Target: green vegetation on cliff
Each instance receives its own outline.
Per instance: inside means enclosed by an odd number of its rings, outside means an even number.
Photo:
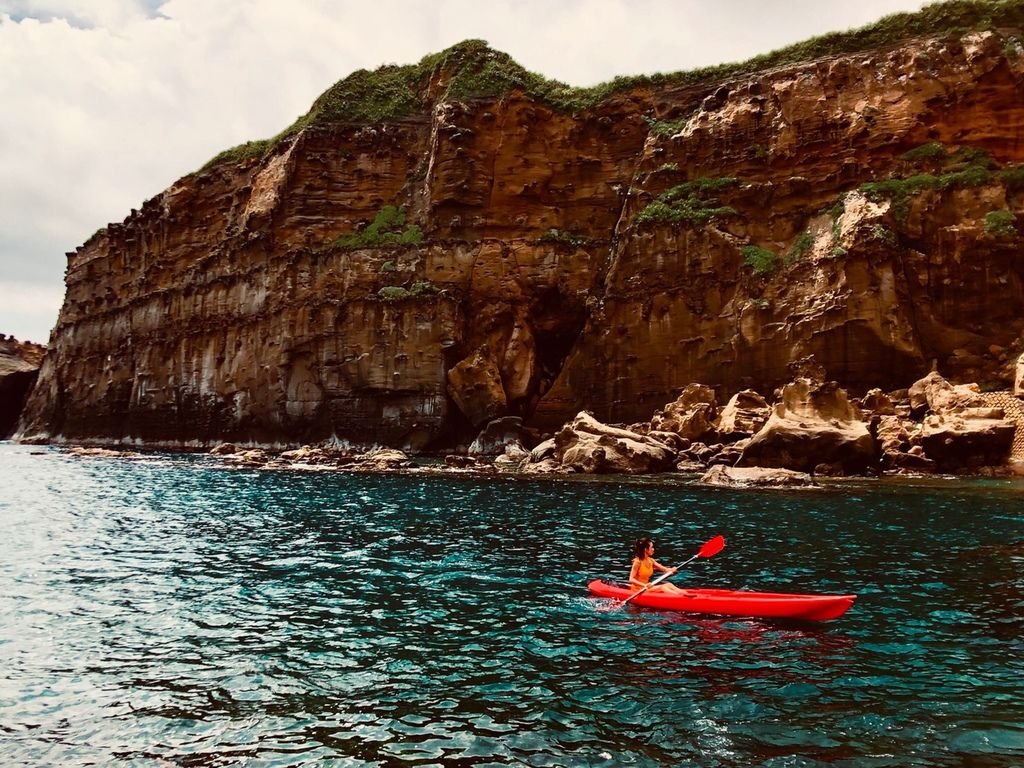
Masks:
[[[949,154],[941,143],[933,142],[921,145],[910,150],[901,155],[901,159],[911,162],[917,162],[925,160],[945,160]]]
[[[862,184],[860,190],[872,201],[887,199],[892,200],[893,212],[898,218],[904,218],[909,209],[909,199],[926,190],[941,190],[981,186],[999,177],[993,172],[999,166],[984,150],[968,147],[962,147],[951,153],[939,143],[930,143],[911,150],[902,156],[903,160],[935,162],[939,164],[939,174],[924,173],[902,178],[894,178]]]
[[[651,134],[665,138],[670,138],[681,131],[685,124],[681,121],[677,122],[661,121],[645,116],[645,120],[648,124],[649,128]]]
[[[860,29],[826,34],[743,61],[675,73],[625,76],[591,87],[577,88],[526,70],[507,54],[491,49],[483,40],[467,40],[438,53],[427,55],[415,65],[385,65],[373,71],[359,70],[333,85],[316,100],[309,111],[272,139],[248,142],[215,156],[203,169],[228,160],[236,162],[260,156],[307,126],[335,122],[374,123],[398,120],[426,110],[434,102],[480,98],[500,98],[516,89],[558,111],[574,113],[596,106],[613,95],[635,89],[708,85],[728,78],[823,57],[881,48],[910,38],[951,34],[974,30],[1024,27],[1024,0],[954,0],[927,5],[918,12],[892,14]],[[668,122],[652,121],[652,132],[670,134],[676,125]]]
[[[745,264],[753,269],[754,274],[763,275],[771,274],[779,265],[779,260],[775,253],[767,249],[751,245],[742,247],[741,251]]]
[[[1016,217],[1010,210],[998,210],[989,212],[986,216],[985,221],[985,231],[990,234],[996,237],[1005,238],[1014,237],[1016,234]]]
[[[786,255],[784,260],[786,265],[792,264],[800,259],[810,250],[814,243],[814,236],[808,231],[804,231],[795,239],[790,250]]]
[[[436,285],[429,281],[417,281],[412,284],[411,288],[406,288],[402,286],[386,286],[379,289],[377,293],[378,299],[387,302],[392,302],[401,301],[406,299],[437,295],[441,291]]]
[[[389,205],[379,211],[372,222],[357,233],[340,236],[330,243],[331,247],[353,249],[400,245],[414,245],[422,243],[423,235],[418,225],[405,226],[405,212],[395,206]]]
[[[1011,193],[1019,192],[1024,190],[1024,166],[1012,166],[1001,171],[996,175],[1000,181],[1006,188]]]
[[[711,178],[703,177],[673,187],[661,194],[637,215],[636,222],[642,224],[653,222],[685,222],[695,224],[706,224],[711,218],[735,215],[737,210],[727,206],[721,206],[717,198],[711,195],[716,191],[734,186],[739,182],[733,177]]]
[[[540,242],[548,242],[559,243],[576,248],[584,247],[590,242],[590,238],[584,235],[575,233],[569,231],[553,228],[544,232],[539,239]]]

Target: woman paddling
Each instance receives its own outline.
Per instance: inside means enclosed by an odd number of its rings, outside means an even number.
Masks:
[[[634,556],[629,577],[630,588],[634,591],[638,591],[646,587],[652,575],[654,570],[667,573],[676,573],[678,569],[664,566],[653,559],[654,544],[651,538],[643,537],[636,540],[634,547]],[[681,593],[685,591],[666,581],[650,587],[647,592]]]

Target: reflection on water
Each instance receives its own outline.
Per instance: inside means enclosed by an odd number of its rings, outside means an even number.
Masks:
[[[5,483],[0,513],[0,740],[10,764],[267,765],[385,765],[1010,766],[1024,763],[1024,642],[1021,634],[1024,522],[1019,515],[1022,486],[1002,481],[846,482],[813,494],[745,493],[700,489],[681,482],[382,477],[219,470],[206,457],[87,461],[0,444]],[[846,617],[825,626],[791,625],[656,612],[634,607],[609,612],[584,593],[589,578],[625,579],[633,537],[653,533],[662,562],[681,562],[714,533],[726,534],[727,550],[678,574],[677,584],[806,592],[857,592],[860,597]]]

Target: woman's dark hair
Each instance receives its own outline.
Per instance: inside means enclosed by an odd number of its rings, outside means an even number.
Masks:
[[[647,549],[653,542],[650,537],[637,538],[634,544],[634,557],[641,559],[644,559],[647,555]]]

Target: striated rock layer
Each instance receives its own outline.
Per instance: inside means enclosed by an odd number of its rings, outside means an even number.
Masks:
[[[570,114],[516,89],[496,98],[443,99],[438,84],[459,74],[440,69],[429,77],[421,110],[379,123],[311,122],[258,157],[220,162],[183,179],[68,255],[66,299],[20,427],[20,437],[69,440],[129,438],[156,444],[210,444],[221,441],[306,442],[330,438],[419,448],[470,441],[489,419],[516,415],[535,428],[554,429],[585,408],[606,423],[644,420],[692,381],[711,385],[722,403],[744,389],[768,392],[789,380],[788,365],[809,355],[852,394],[907,386],[936,364],[947,379],[1010,387],[1024,340],[1024,263],[1017,221],[1024,211],[1024,53],[1014,29],[929,38],[695,85],[638,84]]]

